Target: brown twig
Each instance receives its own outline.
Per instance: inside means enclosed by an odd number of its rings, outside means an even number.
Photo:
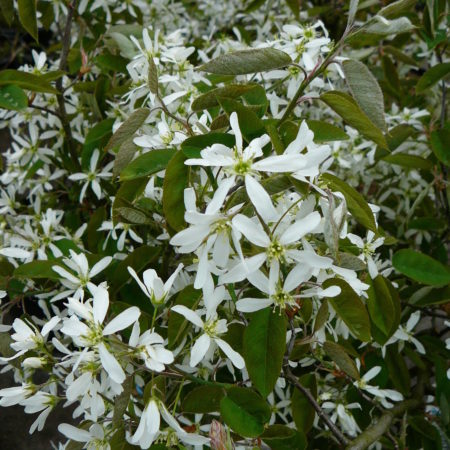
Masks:
[[[287,381],[288,381],[305,396],[309,403],[313,406],[319,417],[327,426],[339,442],[340,444],[345,445],[349,442],[347,439],[339,429],[332,421],[320,406],[312,394],[309,389],[305,388],[298,380],[298,379],[292,372],[289,365],[289,357],[294,345],[296,335],[292,319],[290,320],[291,336],[284,359],[283,366],[283,372]]]
[[[74,165],[78,170],[82,170],[79,162],[75,144],[65,106],[64,93],[62,77],[60,77],[56,82],[56,88],[59,92],[57,96],[59,115],[64,131],[69,152]],[[66,69],[68,56],[71,42],[71,30],[74,12],[78,4],[78,0],[72,0],[68,8],[68,12],[62,40],[62,49],[60,58],[59,69],[63,71]]]

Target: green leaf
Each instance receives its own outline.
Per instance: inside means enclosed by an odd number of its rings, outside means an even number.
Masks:
[[[239,125],[241,131],[244,137],[248,142],[264,133],[265,130],[264,123],[251,109],[234,100],[225,98],[217,98],[220,104],[228,116],[229,118],[233,111],[237,113]]]
[[[267,71],[283,67],[289,65],[292,61],[289,55],[279,50],[268,47],[264,48],[243,50],[230,53],[220,56],[199,67],[199,70],[211,73],[225,75],[239,75]]]
[[[127,166],[123,170],[120,177],[120,181],[128,181],[149,176],[162,170],[166,169],[170,160],[177,152],[175,149],[157,149],[156,150],[152,150],[140,156],[134,160]]]
[[[15,13],[14,12],[14,0],[4,0],[0,1],[0,10],[5,20],[9,27],[11,26],[14,20]]]
[[[312,427],[315,416],[315,410],[303,393],[297,389],[294,389],[292,397],[292,401],[291,405],[292,409],[292,415],[297,429],[307,434]],[[301,376],[298,381],[304,387],[308,389],[315,399],[317,396],[317,385],[316,378],[314,373],[308,373]]]
[[[369,341],[371,337],[370,330],[370,322],[368,313],[362,301],[349,284],[343,280],[338,278],[326,280],[323,284],[324,289],[333,286],[338,286],[341,288],[341,292],[337,297],[328,298],[329,304],[330,302],[337,314],[344,322],[353,334],[359,339],[365,342]]]
[[[446,165],[450,165],[450,148],[449,144],[450,140],[450,130],[444,128],[444,129],[433,131],[431,134],[431,147],[435,155],[440,161]]]
[[[220,401],[220,412],[225,423],[229,426],[238,434],[244,437],[254,438],[262,434],[264,430],[264,425],[269,421],[271,414],[268,404],[257,394],[249,388],[233,387],[227,390],[227,395]]]
[[[29,90],[35,92],[41,92],[48,93],[57,94],[58,92],[44,77],[21,71],[11,69],[7,69],[0,72],[0,86],[8,85],[13,84],[23,89]]]
[[[115,196],[113,204],[113,212],[112,216],[114,224],[117,224],[120,218],[116,208],[124,207],[128,207],[133,206],[133,201],[143,192],[148,181],[146,178],[138,178],[132,180],[123,182],[120,187]]]
[[[410,249],[402,249],[395,253],[392,259],[393,266],[396,270],[410,278],[421,283],[429,285],[442,285],[450,283],[450,273],[449,269],[438,261],[427,255]]]
[[[243,355],[250,378],[253,384],[264,397],[267,397],[272,391],[281,372],[286,343],[286,333],[287,321],[285,315],[274,312],[268,307],[251,315],[250,324],[245,330],[244,335],[243,348],[244,350]]]
[[[181,148],[186,157],[191,158],[200,158],[200,151],[216,143],[219,143],[231,148],[235,145],[235,138],[233,135],[226,133],[211,132],[207,134],[193,136],[188,138],[181,143]]]
[[[306,120],[309,129],[314,132],[314,141],[319,143],[323,142],[338,141],[350,139],[347,133],[346,133],[340,128],[329,123],[317,120]]]
[[[19,87],[15,85],[8,85],[6,86],[0,87],[0,108],[19,111],[25,109],[28,105],[28,100],[27,96],[23,90]]]
[[[411,388],[409,370],[402,355],[400,353],[398,349],[395,345],[389,345],[387,348],[385,360],[389,372],[389,376],[393,383],[396,390],[400,391],[403,395],[408,396],[410,392]]]
[[[307,447],[307,441],[303,432],[290,428],[286,425],[275,424],[268,427],[261,436],[261,439],[268,445],[271,450],[305,450]]]
[[[366,201],[364,199],[355,189],[337,177],[328,173],[326,173],[321,175],[321,179],[329,184],[332,190],[340,192],[344,195],[348,209],[354,217],[360,224],[376,233],[377,229],[374,217],[372,212]]]
[[[184,164],[187,158],[182,151],[177,151],[168,163],[163,183],[163,190],[162,203],[165,219],[173,230],[180,231],[185,226],[184,215],[185,211],[184,204],[184,189],[188,187],[189,170],[189,166]]]
[[[56,259],[54,260],[36,260],[28,263],[22,264],[14,270],[14,277],[20,278],[39,279],[48,279],[57,280],[61,277],[57,273],[52,270],[52,267],[59,264],[60,260]]]
[[[33,38],[38,43],[38,29],[37,25],[36,4],[36,0],[18,0],[18,10],[19,18],[20,22],[24,28]]]
[[[318,311],[315,319],[313,331],[316,332],[322,328],[324,326],[328,319],[329,313],[328,303],[326,299],[323,299],[320,307]]]
[[[146,108],[141,108],[134,111],[126,121],[122,123],[106,145],[105,150],[106,151],[115,147],[118,147],[127,140],[132,137],[133,137],[136,132],[143,124],[147,118],[151,110]]]
[[[326,341],[323,345],[324,350],[327,355],[334,361],[341,370],[354,379],[358,380],[360,377],[359,372],[355,363],[349,356],[344,348],[338,344],[334,342],[330,341]]]
[[[187,328],[189,322],[181,315],[171,310],[168,320],[168,342],[169,348],[173,349],[180,341]],[[182,305],[194,310],[198,303],[202,294],[202,290],[196,290],[192,285],[188,285],[183,290],[179,292],[175,300],[174,305]]]
[[[355,60],[345,60],[342,65],[346,80],[353,97],[370,120],[379,128],[383,130],[386,128],[384,113],[384,103],[383,94],[377,81],[365,64]]]
[[[416,93],[420,94],[433,86],[439,81],[445,77],[450,73],[450,62],[438,64],[432,67],[423,74],[419,80],[416,86]]]
[[[395,154],[390,154],[382,158],[383,160],[392,164],[401,166],[403,167],[415,169],[430,170],[433,168],[433,164],[431,161],[415,155],[410,155],[402,153],[397,153]]]
[[[220,87],[209,91],[194,100],[191,107],[193,111],[200,111],[214,107],[220,104],[219,103],[216,97],[222,97],[234,99],[239,97],[258,86],[260,86],[256,84],[231,84],[224,87]]]
[[[387,142],[381,130],[375,125],[358,105],[353,98],[343,92],[335,91],[330,91],[321,95],[320,98],[323,101],[329,106],[351,126],[359,131],[367,138],[373,141],[382,147],[387,149]]]
[[[370,286],[368,293],[367,306],[370,318],[377,331],[372,328],[372,334],[377,342],[382,346],[386,343],[396,330],[398,324],[395,323],[396,315],[394,300],[391,296],[389,289],[384,279],[380,274],[374,280],[370,279],[367,280]]]
[[[220,403],[225,394],[224,388],[220,386],[207,386],[200,386],[194,389],[187,394],[182,403],[182,410],[189,413],[204,414],[220,411]]]
[[[133,268],[138,274],[141,271],[151,263],[157,260],[161,250],[160,248],[143,245],[137,248],[124,259],[120,261],[116,267],[112,278],[111,287],[111,292],[115,293],[121,289],[131,278],[128,268],[129,267]]]

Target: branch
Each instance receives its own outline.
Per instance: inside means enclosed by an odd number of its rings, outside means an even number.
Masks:
[[[63,85],[62,84],[62,76],[56,82],[56,87],[59,92],[57,95],[57,99],[59,108],[59,115],[64,131],[70,155],[74,164],[77,169],[81,170],[75,145],[70,126],[70,122],[67,116],[67,112],[65,106]],[[59,70],[64,71],[66,68],[68,55],[69,53],[71,41],[71,29],[74,12],[77,7],[78,0],[72,0],[68,7],[68,13],[63,36],[62,41],[62,49],[59,66]]]
[[[291,372],[289,365],[289,357],[294,345],[296,335],[292,320],[290,319],[291,336],[287,351],[284,357],[283,370],[286,379],[303,394],[316,411],[319,417],[327,426],[336,438],[342,445],[346,445],[349,441],[347,439],[319,405],[309,389],[306,388],[299,382],[297,377]]]
[[[363,450],[380,439],[389,429],[394,418],[404,413],[409,410],[417,408],[422,403],[417,399],[409,399],[398,404],[391,409],[385,411],[380,417],[377,422],[365,429],[359,436],[349,443],[345,450]]]

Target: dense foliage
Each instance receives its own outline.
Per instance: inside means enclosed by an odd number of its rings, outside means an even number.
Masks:
[[[29,433],[44,429],[47,417],[62,407],[73,408],[73,423],[60,423],[61,449],[270,448],[275,450],[340,448],[449,449],[450,385],[448,322],[450,299],[448,258],[450,133],[446,101],[446,77],[450,71],[447,47],[449,7],[445,0],[346,1],[132,0],[0,0],[0,14],[6,38],[0,47],[0,125],[8,142],[0,178],[0,348],[2,371],[13,371],[17,385],[0,390],[0,406],[23,405],[26,413],[39,414]]]

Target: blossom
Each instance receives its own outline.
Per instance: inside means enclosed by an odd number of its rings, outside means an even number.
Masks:
[[[143,272],[143,283],[140,279],[132,267],[128,267],[128,271],[136,281],[142,290],[155,306],[164,304],[167,299],[172,288],[172,286],[176,278],[183,267],[183,264],[179,264],[177,268],[164,284],[160,277],[158,277],[157,272],[153,269],[148,269]]]
[[[378,269],[372,255],[374,254],[376,249],[383,244],[384,238],[380,237],[375,239],[375,233],[369,230],[367,233],[367,238],[365,244],[362,238],[356,235],[349,233],[346,236],[352,243],[358,247],[362,252],[359,256],[359,258],[367,263],[367,265],[370,277],[373,279],[378,275]]]
[[[98,286],[91,287],[93,295],[92,303],[81,303],[77,298],[68,298],[68,306],[73,314],[70,318],[64,320],[61,332],[71,337],[79,346],[93,346],[97,349],[98,355],[102,365],[112,380],[120,384],[126,379],[125,374],[120,364],[110,351],[105,344],[105,337],[115,333],[126,328],[138,320],[141,311],[136,307],[130,307],[123,311],[103,327],[103,323],[105,319],[109,305],[109,296],[108,292],[104,287]],[[85,320],[87,323],[80,321],[77,316]]]
[[[139,322],[136,320],[129,341],[129,346],[137,349],[132,354],[144,360],[145,365],[151,370],[157,372],[162,372],[165,368],[165,364],[170,364],[175,360],[172,352],[164,348],[164,340],[160,335],[153,331],[147,330],[141,335],[140,334]]]
[[[216,310],[219,304],[224,300],[225,289],[222,285],[221,287],[216,288],[214,292],[209,294],[209,298],[205,301],[206,311],[199,310],[193,311],[182,305],[174,305],[171,310],[182,315],[189,321],[204,332],[197,339],[191,350],[190,366],[194,367],[200,363],[213,345],[217,345],[226,355],[237,369],[243,369],[245,365],[243,358],[237,352],[233,350],[229,344],[219,337],[228,331],[226,319],[219,319]],[[205,320],[200,319],[202,315],[205,315]]]
[[[376,386],[369,385],[368,382],[372,379],[378,375],[381,370],[381,366],[376,366],[367,371],[361,379],[354,381],[353,384],[358,388],[365,391],[379,399],[384,407],[389,408],[393,406],[387,399],[394,401],[399,401],[403,400],[403,395],[395,390],[389,389],[382,389]]]
[[[412,331],[419,321],[420,319],[420,311],[416,311],[411,314],[405,326],[401,324],[389,341],[385,344],[386,346],[396,341],[408,342],[413,343],[419,353],[424,354],[426,353],[423,345],[418,339],[414,337]]]
[[[87,188],[90,184],[92,190],[98,199],[102,198],[102,190],[99,181],[103,179],[111,178],[112,174],[111,170],[113,166],[114,162],[107,163],[100,172],[97,168],[97,164],[99,159],[100,153],[97,148],[92,154],[90,161],[89,167],[89,171],[86,173],[83,172],[75,173],[69,176],[69,179],[75,181],[81,181],[85,180],[81,190],[79,199],[80,203],[82,203],[86,193]]]
[[[103,258],[99,261],[90,269],[88,261],[84,253],[77,254],[74,250],[70,250],[70,258],[64,258],[63,262],[72,272],[58,265],[52,266],[53,271],[60,275],[62,277],[61,282],[68,290],[54,297],[54,301],[63,298],[72,293],[74,293],[75,297],[82,297],[84,287],[85,288],[93,289],[95,286],[90,280],[104,270],[111,262],[112,258],[108,256]]]

